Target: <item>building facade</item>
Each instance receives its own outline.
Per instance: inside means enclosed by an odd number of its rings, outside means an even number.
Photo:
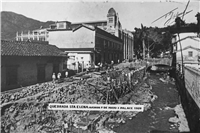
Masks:
[[[78,29],[76,28],[82,26],[82,24],[89,25],[96,27],[105,31],[121,39],[123,43],[123,54],[122,56],[123,60],[126,59],[131,60],[133,59],[134,51],[134,38],[132,32],[127,30],[122,29],[122,26],[120,22],[118,13],[112,8],[111,7],[108,11],[106,20],[98,21],[85,22],[73,23],[66,21],[59,21],[55,22],[55,24],[50,25],[50,27],[45,29],[41,29],[35,30],[34,31],[30,33],[30,32],[25,34],[23,32],[19,34],[17,32],[16,39],[18,41],[24,41],[30,39],[28,40],[35,41],[33,40],[42,41],[52,41],[52,37],[53,36],[49,37],[49,30],[50,32],[54,31],[54,33],[57,31],[67,30],[71,30]],[[59,38],[57,36],[57,38],[59,42]],[[83,48],[85,47],[81,47],[79,48]],[[52,42],[49,43],[53,44]]]
[[[17,31],[16,36],[16,41],[29,41],[27,40],[32,41],[47,41],[48,35],[48,29],[50,28],[42,28],[38,29],[31,31],[18,33]]]
[[[196,62],[197,64],[198,60],[198,57],[200,57],[200,49],[190,46],[188,46],[182,49],[183,56],[183,60],[186,62],[190,62],[195,63]],[[177,60],[181,61],[181,51],[179,51],[181,50],[177,51]]]
[[[6,90],[25,86],[43,82],[52,80],[52,74],[54,73],[58,74],[56,73],[63,71],[63,63],[66,59],[66,57],[61,50],[60,50],[55,46],[36,43],[25,42],[7,41],[3,41],[2,39],[1,44],[1,87],[2,91]]]
[[[99,28],[95,26],[91,25],[82,24],[75,28],[73,30],[69,28],[57,29],[49,30],[49,43],[55,45],[65,52],[68,53],[69,58],[68,61],[68,68],[71,69],[77,69],[78,65],[77,63],[83,64],[81,66],[85,68],[89,65],[91,64],[96,65],[99,63],[108,63],[110,64],[112,60],[117,63],[117,60],[122,60],[123,58],[123,44],[121,39]],[[65,23],[67,22],[62,22]]]
[[[124,59],[132,61],[134,58],[134,37],[132,32],[127,30],[122,30],[121,37],[121,38],[123,41],[123,55]]]
[[[177,43],[176,48],[176,56],[178,61],[181,61],[182,60],[181,53],[181,48],[179,43],[180,41],[182,47],[183,61],[186,62],[198,63],[198,59],[200,55],[200,38],[194,33],[181,33],[180,36],[180,40],[179,42],[179,38],[176,36]]]

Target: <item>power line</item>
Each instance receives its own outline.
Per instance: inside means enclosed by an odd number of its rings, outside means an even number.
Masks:
[[[182,21],[183,19],[185,14],[185,10],[186,11],[188,6],[190,2],[190,0],[189,0],[184,11],[183,12]]]
[[[178,8],[178,7],[174,9],[163,15],[157,19],[152,22],[153,23],[160,19],[168,14],[169,14],[175,10],[179,9]]]

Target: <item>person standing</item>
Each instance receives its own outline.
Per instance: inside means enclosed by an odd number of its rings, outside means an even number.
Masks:
[[[67,70],[65,73],[65,77],[67,78],[69,74]]]
[[[55,84],[56,77],[55,73],[53,73],[52,78],[52,79]]]
[[[63,125],[64,129],[63,127],[63,133],[68,133],[68,128],[69,128],[68,124],[66,120],[64,120]]]
[[[60,81],[61,75],[61,73],[58,73],[57,75],[58,81]]]
[[[87,63],[86,67],[86,71],[88,74],[89,70],[89,65]]]

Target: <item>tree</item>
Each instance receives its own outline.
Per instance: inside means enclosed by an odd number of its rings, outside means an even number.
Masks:
[[[163,33],[159,28],[155,27],[143,27],[142,29],[138,28],[135,28],[134,36],[135,40],[135,45],[134,50],[137,57],[142,58],[142,51],[143,49],[142,42],[144,39],[145,49],[145,54],[148,56],[157,57],[161,52],[165,52],[169,50],[170,46],[171,38],[171,34],[168,32]]]

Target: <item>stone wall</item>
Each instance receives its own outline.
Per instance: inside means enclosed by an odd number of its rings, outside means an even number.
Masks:
[[[198,106],[200,110],[200,71],[197,70],[191,67],[187,66],[186,65],[184,70],[185,72],[185,83],[187,91],[189,92],[191,96],[194,100]]]
[[[179,92],[180,97],[182,106],[183,106],[184,111],[186,115],[187,120],[189,125],[190,131],[193,133],[200,132],[200,109],[197,104],[199,104],[198,101],[199,101],[198,98],[200,97],[194,97],[194,93],[196,96],[198,91],[199,91],[199,87],[197,83],[199,82],[199,79],[196,77],[194,72],[187,68],[185,68],[185,79],[184,81],[184,77],[177,71],[176,78],[176,85]],[[184,82],[185,80],[187,82]]]

